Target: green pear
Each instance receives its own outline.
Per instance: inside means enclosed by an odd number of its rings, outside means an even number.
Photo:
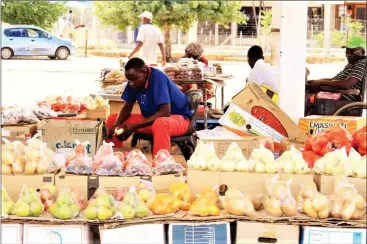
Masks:
[[[98,219],[104,221],[102,220],[106,220],[113,216],[113,212],[109,209],[105,207],[104,208],[103,206],[99,208],[98,211]]]
[[[98,207],[102,207],[109,208],[111,206],[110,201],[108,195],[104,194],[100,194],[102,195],[97,196],[96,201],[96,203]]]
[[[20,199],[24,202],[28,204],[32,203],[34,201],[34,197],[30,194],[28,193],[30,192],[26,192]]]
[[[59,205],[55,203],[56,204],[51,205],[48,210],[48,212],[52,214],[54,217],[59,218],[58,216],[59,210]]]
[[[69,206],[65,204],[63,205],[59,208],[59,218],[64,220],[73,218],[73,213]]]
[[[142,201],[146,202],[152,197],[152,193],[149,190],[145,189],[141,189],[143,190],[139,191],[139,196]]]
[[[32,215],[32,216],[37,217],[40,215],[43,209],[43,205],[38,204],[38,203],[33,202],[30,204],[30,208]]]
[[[80,208],[78,204],[74,203],[75,204],[70,205],[70,208],[73,214],[74,215],[78,215],[81,209]]]
[[[86,208],[84,212],[84,217],[85,215],[86,219],[93,220],[97,219],[98,215],[97,210],[97,208],[92,206],[90,206]]]
[[[148,209],[147,205],[143,203],[139,203],[136,208],[135,211],[135,217],[139,218],[143,218],[147,216],[148,214]]]
[[[127,205],[133,206],[136,202],[136,194],[131,192],[127,192],[125,196],[124,195],[123,203]]]
[[[58,198],[57,196],[57,201],[56,201],[59,206],[66,205],[70,205],[68,204],[72,203],[72,199],[71,195],[65,192],[60,192]]]
[[[18,203],[16,207],[15,214],[20,217],[25,217],[29,216],[30,212],[30,206],[25,202],[22,201]]]
[[[2,201],[7,201],[9,199],[8,192],[4,189],[2,189],[2,194],[1,192],[2,197]]]
[[[12,213],[14,208],[14,204],[13,202],[8,200],[9,201],[2,201],[2,212],[0,213],[5,214],[10,214]]]
[[[121,213],[125,219],[130,219],[134,218],[135,214],[135,210],[132,207],[132,206],[125,204],[124,203],[121,207]]]

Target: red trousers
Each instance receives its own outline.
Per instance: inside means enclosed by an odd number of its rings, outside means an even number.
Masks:
[[[170,151],[171,148],[170,141],[171,136],[179,136],[185,134],[189,126],[190,121],[182,116],[180,115],[172,115],[169,117],[161,117],[155,120],[152,126],[148,126],[143,128],[138,129],[136,132],[148,134],[152,134],[154,139],[153,152],[154,156],[159,150],[164,149]],[[146,119],[140,114],[131,114],[130,116],[121,126],[125,124],[135,124],[140,122]],[[118,114],[113,114],[108,117],[106,124],[107,128],[110,129],[117,118]],[[122,147],[124,144],[115,137],[107,142],[113,142],[116,148]]]

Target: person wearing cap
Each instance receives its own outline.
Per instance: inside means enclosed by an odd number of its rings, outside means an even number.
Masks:
[[[127,63],[125,67],[125,73],[128,83],[121,97],[126,103],[119,114],[110,115],[107,120],[106,125],[109,130],[109,142],[113,142],[117,148],[122,146],[120,140],[126,140],[132,133],[137,132],[147,134],[152,134],[154,142],[153,147],[153,156],[160,150],[163,149],[170,151],[170,140],[171,136],[179,136],[185,134],[189,126],[192,114],[189,102],[187,98],[171,80],[160,70],[147,66],[142,59],[136,58],[132,58]],[[141,114],[131,114],[135,102],[139,103]],[[116,136],[115,131],[116,127],[124,129],[121,135]]]
[[[334,89],[347,90],[351,90],[351,92],[342,93],[340,98],[341,100],[356,101],[360,101],[363,91],[363,80],[366,75],[367,69],[367,58],[365,54],[366,40],[362,37],[352,37],[348,42],[343,48],[346,48],[346,56],[348,63],[342,71],[338,73],[335,77],[317,80],[306,81],[310,86],[313,93],[320,91],[322,87],[328,87]]]
[[[145,10],[140,16],[142,24],[139,29],[136,41],[137,41],[137,45],[128,57],[129,59],[133,57],[140,50],[141,50],[140,54],[140,58],[144,60],[148,65],[157,63],[156,47],[159,46],[162,56],[162,65],[166,65],[166,60],[164,47],[163,42],[163,35],[160,29],[156,26],[151,23],[153,19],[153,14]]]

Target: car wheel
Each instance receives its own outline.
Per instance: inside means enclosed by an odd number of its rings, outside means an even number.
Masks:
[[[9,59],[13,56],[13,52],[12,49],[8,48],[2,48],[1,51],[1,58],[4,59]]]
[[[48,58],[53,60],[56,59],[56,56],[48,56]]]
[[[56,56],[58,59],[65,60],[67,59],[69,55],[69,51],[68,48],[64,47],[59,47],[61,48],[58,48],[56,52]]]

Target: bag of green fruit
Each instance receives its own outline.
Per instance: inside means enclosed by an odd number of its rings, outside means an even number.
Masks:
[[[124,219],[143,218],[148,216],[152,214],[149,210],[147,203],[142,200],[139,195],[137,191],[135,186],[132,186],[125,195],[123,199],[119,204],[119,210],[121,214]]]
[[[94,194],[90,200],[88,201],[87,206],[83,213],[85,218],[89,220],[96,220],[103,221],[114,218],[119,218],[119,212],[116,210],[118,209],[117,204],[113,196],[106,191],[103,187],[99,187]]]
[[[79,214],[81,212],[82,208],[81,204],[79,204],[79,199],[77,199],[76,194],[74,194],[71,190],[67,188],[62,188],[59,192],[56,199],[56,202],[50,206],[49,205],[48,211],[52,216],[58,219],[66,220],[76,218]]]
[[[15,205],[13,212],[13,214],[14,214],[20,217],[38,217],[43,212],[44,208],[44,206],[40,198],[40,195],[35,189],[31,188],[24,184],[21,191],[19,198]]]
[[[2,190],[1,194],[2,200],[2,210],[1,215],[2,217],[6,217],[12,213],[14,209],[15,205],[14,201],[12,200],[8,194],[8,193],[4,186],[2,186]]]

